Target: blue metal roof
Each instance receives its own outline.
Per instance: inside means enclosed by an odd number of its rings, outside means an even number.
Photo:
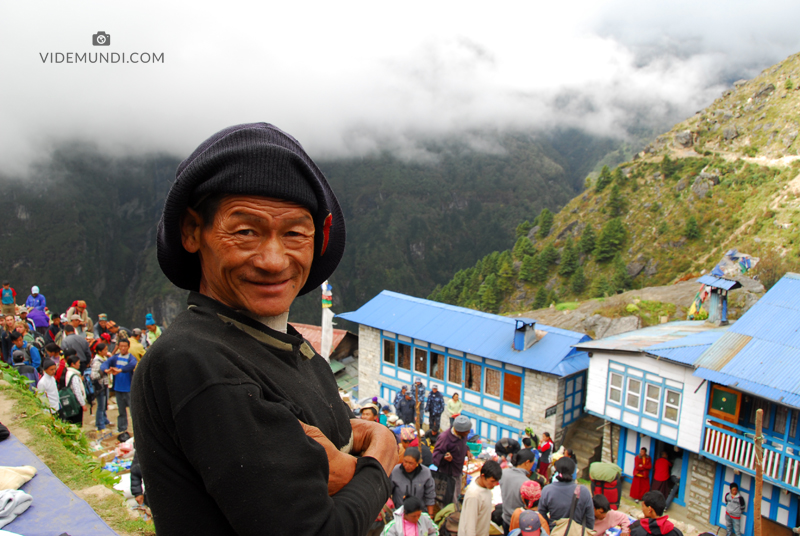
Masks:
[[[597,340],[590,340],[577,345],[579,349],[590,351],[595,350],[604,350],[634,352],[643,352],[662,343],[668,343],[711,330],[723,330],[727,328],[717,328],[703,321],[674,321],[627,332]]]
[[[706,350],[695,363],[695,375],[714,382],[744,390],[756,395],[784,404],[800,407],[800,275],[788,273],[779,281],[716,342]]]
[[[587,354],[571,346],[591,339],[588,335],[536,323],[535,329],[546,333],[527,350],[517,351],[512,348],[517,320],[534,320],[505,317],[409,296],[385,290],[354,312],[340,313],[338,317],[360,324],[421,340],[459,351],[559,376],[565,376],[588,369],[589,361]]]
[[[714,276],[716,275],[707,274],[697,279],[696,282],[713,287],[726,290],[730,290],[741,287],[740,282]]]
[[[686,365],[691,365],[715,342],[724,334],[724,329],[714,329],[707,331],[698,333],[674,340],[647,347],[644,350],[646,353]]]

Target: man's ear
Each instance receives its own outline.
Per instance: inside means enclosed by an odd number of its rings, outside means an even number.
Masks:
[[[201,242],[200,237],[204,223],[200,214],[191,208],[187,208],[181,220],[181,238],[183,247],[190,253],[195,253],[199,251]]]

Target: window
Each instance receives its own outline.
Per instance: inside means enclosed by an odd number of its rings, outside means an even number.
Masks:
[[[450,357],[448,360],[449,364],[448,377],[448,381],[455,384],[462,385],[462,366],[463,364],[461,360]]]
[[[444,355],[434,352],[430,352],[430,376],[439,380],[444,380]]]
[[[398,367],[406,369],[411,370],[411,348],[409,345],[398,343]]]
[[[623,376],[617,373],[611,372],[610,375],[609,387],[608,400],[615,403],[620,404],[622,400],[622,394]]]
[[[465,387],[470,390],[477,392],[480,392],[481,380],[481,366],[477,364],[467,362],[466,374],[465,381]]]
[[[521,394],[521,389],[522,377],[511,374],[505,373],[504,376],[503,401],[518,405],[520,404]]]
[[[766,400],[759,398],[755,398],[751,407],[750,422],[751,425],[755,425],[756,413],[758,409],[763,409],[764,419],[765,423],[768,423],[771,407],[770,408],[771,403]]]
[[[663,419],[669,421],[677,423],[678,422],[681,399],[681,393],[666,388],[666,392],[664,408]]]
[[[384,340],[384,352],[383,361],[390,364],[395,365],[395,342],[390,340]]]
[[[789,409],[781,405],[776,407],[775,419],[773,429],[774,434],[784,434],[786,430],[786,425],[788,410]]]
[[[645,394],[645,403],[644,412],[654,417],[658,418],[659,412],[659,407],[661,391],[661,387],[647,383]]]
[[[500,397],[501,383],[501,375],[500,371],[494,369],[486,368],[484,376],[484,393],[496,397]]]
[[[789,438],[795,438],[797,434],[798,411],[794,410],[790,410],[791,417],[790,421],[790,425]]]
[[[427,375],[427,351],[423,349],[419,348],[415,348],[414,352],[415,354],[415,360],[414,371]]]
[[[640,406],[642,385],[642,381],[631,378],[628,378],[626,405],[627,407],[638,411]]]

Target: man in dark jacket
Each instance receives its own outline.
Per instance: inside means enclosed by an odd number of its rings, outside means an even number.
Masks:
[[[437,441],[433,454],[433,464],[437,466],[439,473],[460,478],[463,471],[464,458],[468,455],[469,450],[466,443],[466,439],[470,432],[472,424],[468,417],[461,415],[455,419],[452,427],[446,431],[442,433]]]
[[[176,179],[167,196],[156,239],[160,268],[175,285],[189,291],[189,309],[181,313],[146,352],[133,377],[132,406],[136,445],[158,536],[194,534],[237,535],[283,534],[364,536],[390,495],[389,471],[397,464],[397,447],[391,431],[377,423],[356,419],[340,397],[336,381],[327,362],[287,322],[289,308],[297,295],[315,291],[332,273],[343,255],[345,235],[343,214],[324,176],[296,140],[271,125],[263,123],[233,126],[212,136],[178,167]]]
[[[666,504],[666,500],[664,496],[661,492],[653,490],[645,493],[642,499],[642,510],[644,514],[644,518],[635,522],[630,526],[631,532],[631,536],[683,536],[683,532],[676,528],[664,513]]]
[[[424,409],[429,413],[429,429],[438,432],[440,428],[440,419],[445,407],[445,403],[442,393],[438,391],[438,385],[434,384],[431,387],[431,391]]]
[[[76,334],[74,326],[70,324],[66,324],[64,327],[64,337],[61,344],[62,350],[73,349],[75,350],[80,360],[80,369],[82,373],[91,362],[92,356],[87,340],[83,335]]]
[[[408,424],[413,425],[415,417],[415,401],[411,397],[411,393],[407,392],[396,407],[398,416],[403,420],[404,424]]]
[[[544,487],[539,503],[539,513],[546,517],[552,527],[557,520],[569,517],[573,497],[575,493],[576,486],[580,488],[580,495],[572,519],[579,523],[583,523],[586,528],[593,529],[595,520],[592,495],[589,489],[573,481],[573,475],[575,471],[575,462],[567,457],[562,457],[555,463],[555,468],[558,475],[555,482]]]

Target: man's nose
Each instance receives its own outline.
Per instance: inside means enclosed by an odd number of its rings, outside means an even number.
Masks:
[[[277,237],[268,237],[261,243],[254,261],[256,267],[269,273],[279,273],[289,266],[289,260],[286,254],[286,249],[282,241]]]

